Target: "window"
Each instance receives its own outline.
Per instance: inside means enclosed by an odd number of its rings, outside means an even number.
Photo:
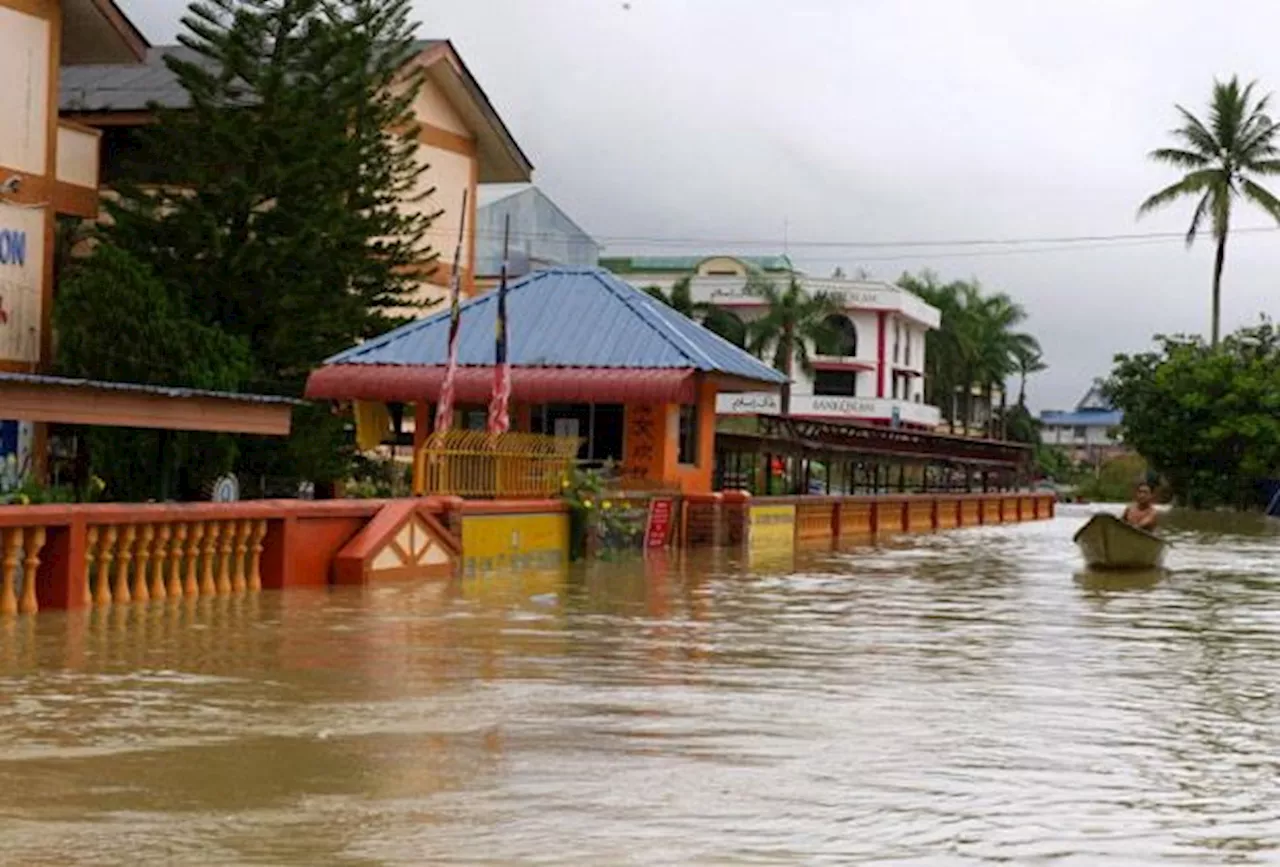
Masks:
[[[817,347],[819,355],[843,357],[855,357],[858,353],[858,343],[856,327],[847,316],[837,314],[827,317],[826,323],[828,333]]]
[[[698,446],[699,442],[698,410],[696,406],[690,405],[681,405],[679,413],[679,441],[678,460],[680,464],[696,466],[699,462]]]
[[[814,379],[814,394],[821,396],[843,396],[852,397],[857,395],[857,374],[853,372],[841,371],[816,371]]]
[[[900,360],[900,339],[901,333],[900,324],[895,321],[894,328],[894,341],[893,360],[896,365]]]
[[[908,367],[911,365],[912,351],[912,335],[909,328],[906,333],[905,359],[905,363]]]
[[[1075,439],[1082,440],[1086,438],[1087,434],[1087,426],[1079,425],[1073,428],[1073,435]]]
[[[548,404],[534,407],[532,413],[532,432],[552,435],[580,437],[584,440],[578,455],[578,460],[590,462],[619,461],[623,458],[624,413],[622,405],[612,404]]]

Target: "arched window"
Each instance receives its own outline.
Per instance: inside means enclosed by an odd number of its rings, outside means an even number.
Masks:
[[[827,317],[826,324],[830,333],[818,348],[821,355],[845,357],[852,357],[858,355],[858,342],[856,325],[847,317],[841,314],[837,314]]]

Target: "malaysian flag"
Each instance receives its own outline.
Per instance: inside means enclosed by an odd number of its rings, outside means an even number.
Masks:
[[[488,415],[488,433],[493,434],[506,433],[510,428],[509,405],[511,390],[511,372],[508,353],[507,312],[506,304],[507,296],[508,262],[510,218],[507,214],[504,224],[503,260],[497,298],[497,306],[495,330],[495,375],[494,388]]]
[[[434,430],[438,432],[448,431],[452,426],[454,410],[454,397],[458,352],[458,343],[460,320],[460,262],[467,210],[468,191],[464,189],[463,194],[458,240],[455,250],[450,287],[451,301],[450,327],[448,341],[448,356],[445,374],[436,411]]]

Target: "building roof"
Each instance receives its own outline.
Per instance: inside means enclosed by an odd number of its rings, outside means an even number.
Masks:
[[[143,59],[149,46],[147,40],[123,12],[114,0],[66,0],[62,5],[60,61],[68,63],[116,63],[135,64]]]
[[[537,189],[533,183],[488,183],[477,185],[477,208],[483,208],[524,192]]]
[[[136,428],[284,435],[289,433],[293,407],[303,402],[287,397],[234,393],[176,387],[79,379],[30,374],[0,372],[0,404],[13,411],[18,418],[39,422],[118,426]]]
[[[298,406],[305,405],[305,401],[285,396],[218,391],[172,386],[130,383],[0,371],[0,383],[82,389],[87,391],[132,393],[171,398],[205,398],[246,403]]]
[[[686,273],[694,271],[699,265],[711,257],[704,255],[694,256],[634,256],[601,258],[601,266],[619,274],[642,273]],[[787,255],[766,256],[742,256],[731,254],[724,254],[727,258],[732,258],[765,272],[790,272],[796,269]]]
[[[783,374],[601,268],[556,268],[536,271],[508,288],[509,357],[513,366],[513,392],[519,398],[523,379],[531,382],[535,377],[519,375],[520,369],[562,369],[565,383],[584,379],[576,371],[599,371],[600,389],[617,388],[636,372],[701,373],[718,375],[748,387],[779,386],[787,380]],[[343,384],[388,377],[388,367],[443,368],[446,362],[450,314],[446,309],[332,357],[308,381],[307,396],[336,398],[362,397],[366,394],[339,394]],[[485,369],[493,367],[497,293],[491,292],[462,304],[458,358],[460,366]],[[677,378],[646,376],[645,382],[662,383],[667,392]],[[429,389],[438,388],[438,377],[425,375],[419,386]],[[679,386],[682,394],[688,394],[688,383]]]
[[[1116,410],[1080,410],[1072,412],[1052,411],[1043,411],[1040,415],[1041,423],[1048,426],[1091,427],[1115,427],[1121,424],[1123,420],[1123,412]]]
[[[206,57],[182,45],[167,45],[150,48],[141,64],[94,64],[65,66],[61,69],[59,107],[62,114],[79,115],[148,112],[154,107],[184,109],[190,106],[190,97],[164,59],[170,56],[189,62],[209,64]],[[481,165],[481,181],[526,182],[532,174],[532,164],[503,122],[486,94],[448,40],[419,40],[414,45],[414,62],[425,65],[429,76],[457,106],[468,123],[476,132]]]

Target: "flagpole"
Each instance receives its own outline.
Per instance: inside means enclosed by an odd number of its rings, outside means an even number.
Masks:
[[[506,300],[509,268],[509,250],[510,214],[504,218],[503,257],[497,299],[495,330],[495,370],[494,389],[489,409],[488,430],[490,434],[506,433],[510,428],[509,405],[511,381]]]
[[[437,407],[434,432],[444,432],[451,429],[453,421],[455,384],[457,368],[458,343],[460,326],[460,266],[465,229],[469,191],[464,189],[462,196],[461,215],[450,283],[450,297],[451,311],[448,341],[448,355],[445,374]]]

